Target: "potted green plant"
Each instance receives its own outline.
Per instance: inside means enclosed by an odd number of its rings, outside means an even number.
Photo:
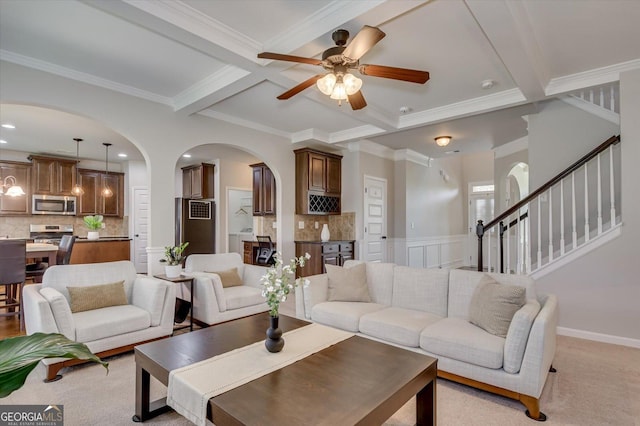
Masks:
[[[165,267],[165,275],[169,278],[175,278],[179,277],[182,269],[182,262],[186,256],[183,255],[184,251],[189,244],[189,242],[185,242],[180,245],[176,246],[165,246],[165,257],[159,261],[166,264]]]
[[[57,357],[87,360],[102,364],[108,370],[108,364],[92,353],[85,344],[72,341],[60,334],[52,333],[35,333],[31,335],[8,338],[0,340],[0,398],[4,398],[23,386],[28,375],[42,359]]]
[[[95,240],[99,239],[99,234],[98,230],[103,227],[103,215],[93,215],[91,216],[85,216],[83,219],[85,224],[90,230],[87,235],[87,239],[91,240]]]

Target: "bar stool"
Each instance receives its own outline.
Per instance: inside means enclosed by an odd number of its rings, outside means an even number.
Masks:
[[[24,324],[24,319],[22,303],[22,288],[25,281],[26,255],[26,240],[0,240],[0,280],[0,286],[4,286],[4,295],[0,300],[0,310],[6,310],[0,316],[9,316],[18,315],[20,318],[20,328],[22,331]]]
[[[269,266],[275,264],[274,256],[275,252],[271,238],[267,235],[268,236],[256,236],[258,243],[258,250],[256,256],[256,264],[261,265],[267,265]]]
[[[69,264],[72,250],[76,239],[76,236],[63,235],[61,239],[56,255],[56,265],[64,265]],[[46,269],[50,266],[45,262],[39,262],[31,266],[30,264],[26,270],[26,278],[38,283],[42,282],[42,278]]]

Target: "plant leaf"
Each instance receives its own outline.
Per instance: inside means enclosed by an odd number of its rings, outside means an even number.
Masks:
[[[28,375],[42,359],[56,357],[88,360],[102,364],[106,369],[108,375],[108,364],[92,353],[85,344],[72,341],[60,334],[35,333],[28,336],[22,336],[0,340],[0,398],[6,397],[23,385]]]

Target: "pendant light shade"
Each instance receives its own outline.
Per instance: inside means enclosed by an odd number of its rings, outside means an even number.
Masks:
[[[102,144],[105,146],[106,150],[105,158],[106,170],[106,176],[103,189],[102,188],[101,195],[106,198],[113,196],[113,192],[111,188],[109,187],[108,182],[108,153],[109,147],[113,144],[106,142]]]
[[[75,138],[73,139],[76,143],[76,176],[75,182],[76,182],[71,191],[71,193],[75,196],[80,196],[84,194],[84,191],[80,184],[79,179],[79,174],[78,170],[79,164],[79,143],[84,140],[80,138]]]

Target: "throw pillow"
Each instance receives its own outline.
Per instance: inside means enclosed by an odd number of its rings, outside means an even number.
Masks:
[[[91,286],[75,287],[67,287],[70,297],[71,312],[73,313],[91,310],[112,306],[124,305],[128,304],[124,287],[124,280],[118,282]]]
[[[481,280],[477,286],[472,297],[469,309],[469,316],[470,322],[478,326],[488,332],[497,336],[506,337],[511,322],[514,315],[526,303],[526,289],[522,287],[510,285],[503,285],[498,283],[486,274]]]
[[[231,287],[236,286],[240,286],[244,284],[241,278],[238,273],[237,268],[232,268],[228,270],[218,271],[208,271],[209,273],[213,273],[217,274],[220,278],[223,288]]]
[[[325,266],[327,271],[328,281],[328,301],[341,301],[364,302],[371,302],[366,277],[366,264],[363,263],[347,268],[326,264]]]

